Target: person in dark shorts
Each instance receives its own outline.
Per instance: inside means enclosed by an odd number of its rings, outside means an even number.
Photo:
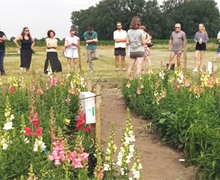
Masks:
[[[137,76],[140,76],[142,67],[142,64],[144,60],[145,54],[145,49],[144,47],[146,38],[144,33],[142,29],[140,29],[141,25],[141,22],[139,17],[135,16],[132,20],[130,25],[130,29],[127,34],[127,44],[130,45],[130,55],[129,66],[127,72],[127,78],[130,79],[131,79],[131,73],[133,69],[136,62],[137,62]]]
[[[26,27],[24,27],[22,32],[20,36],[18,36],[15,40],[14,38],[14,42],[16,45],[20,50],[20,54],[21,62],[20,66],[21,70],[21,74],[26,68],[26,72],[28,72],[31,64],[32,54],[34,52],[33,48],[35,43],[33,38],[31,37],[29,29]],[[18,41],[21,41],[21,47],[18,43]]]
[[[220,60],[220,32],[219,30],[217,37],[218,42],[219,40],[219,45],[217,51],[217,59]]]
[[[206,49],[206,44],[209,40],[209,38],[205,28],[204,24],[199,24],[199,30],[195,35],[194,41],[196,42],[196,46],[195,50],[196,49],[194,58],[195,62],[195,67],[193,71],[195,72],[200,71],[202,71],[204,60],[204,56]],[[200,55],[200,58],[197,57]]]
[[[58,40],[54,38],[55,34],[56,33],[52,30],[49,30],[47,33],[48,38],[46,38],[46,44],[47,50],[46,48],[47,56],[44,67],[44,73],[47,74],[48,72],[48,66],[50,62],[51,68],[53,73],[56,72],[62,72],[62,67],[60,62],[58,58],[57,50],[58,44],[57,46]]]
[[[117,22],[117,29],[118,30],[114,31],[113,36],[115,43],[115,54],[114,52],[115,58],[115,68],[117,72],[119,69],[119,59],[121,55],[122,66],[122,70],[125,70],[125,62],[126,50],[126,46],[127,32],[122,29],[122,25],[121,22]]]
[[[4,32],[2,31],[0,31],[0,65],[1,75],[5,75],[4,64],[3,65],[5,54],[5,46],[4,42],[7,41],[7,38]]]
[[[172,32],[169,43],[169,49],[170,49],[172,45],[172,49],[171,54],[170,56],[168,70],[170,70],[172,66],[174,58],[175,58],[176,55],[177,57],[177,67],[179,70],[180,66],[180,62],[181,54],[183,53],[184,49],[184,44],[186,40],[186,36],[185,31],[184,33],[181,29],[181,25],[178,23],[176,24],[175,25],[175,31]]]

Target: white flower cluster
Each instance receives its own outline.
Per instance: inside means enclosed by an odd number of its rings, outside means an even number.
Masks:
[[[140,163],[138,164],[135,162],[131,170],[133,172],[134,178],[136,180],[140,180],[141,178],[141,172],[140,172],[142,169],[142,165]]]
[[[49,60],[49,62],[47,70],[48,73],[47,74],[51,79],[53,76],[53,74],[50,62]]]
[[[131,161],[131,159],[133,156],[134,150],[134,146],[133,142],[135,142],[135,138],[132,127],[131,122],[129,110],[127,110],[127,118],[126,127],[123,134],[122,143],[122,148],[121,146],[120,151],[118,157],[117,166],[118,164],[121,168],[121,175],[123,176],[127,176],[129,171],[128,166],[128,165]]]
[[[184,76],[183,71],[175,71],[175,73],[177,77],[178,82],[181,84],[183,83],[183,80]]]
[[[38,152],[42,152],[46,147],[45,142],[44,144],[42,136],[39,136],[39,137],[35,139],[35,142],[33,151]]]
[[[2,137],[1,138],[0,144],[3,148],[3,150],[6,150],[7,149],[9,144],[10,144],[10,139],[9,130],[12,130],[13,128],[13,122],[12,122],[14,118],[14,116],[15,115],[11,114],[11,110],[10,103],[8,97],[6,97],[6,106],[5,111],[6,123],[4,124],[3,131],[4,129],[3,133],[4,133]]]
[[[161,70],[159,74],[159,76],[162,78],[160,79],[164,79],[165,73]]]

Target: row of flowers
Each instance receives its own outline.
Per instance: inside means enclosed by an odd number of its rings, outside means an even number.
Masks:
[[[184,74],[183,71],[165,72],[161,70],[158,74],[151,71],[148,75],[143,76],[138,79],[130,80],[124,83],[123,90],[125,101],[130,108],[147,119],[152,119],[153,129],[149,132],[158,132],[161,136],[163,141],[165,141],[178,148],[184,150],[189,160],[198,170],[201,179],[220,179],[218,168],[220,164],[219,148],[220,150],[219,137],[219,131],[220,123],[219,119],[220,113],[220,78],[212,76],[208,74],[194,75],[196,74]]]

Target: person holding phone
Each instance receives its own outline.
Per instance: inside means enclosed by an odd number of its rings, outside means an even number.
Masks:
[[[76,73],[78,70],[77,60],[79,56],[78,53],[78,47],[80,44],[80,38],[77,36],[75,36],[75,29],[71,29],[70,32],[70,36],[67,36],[65,39],[65,48],[67,48],[66,52],[67,62],[67,70],[69,74],[70,71],[71,59],[73,59],[74,69]]]
[[[209,38],[205,28],[204,24],[199,24],[199,30],[200,31],[196,32],[194,40],[196,42],[196,46],[195,50],[196,49],[194,58],[195,62],[195,67],[193,71],[195,71],[193,72],[202,71],[204,60],[204,56],[206,49],[206,44],[209,40]],[[200,56],[200,58],[197,57]]]
[[[34,39],[31,37],[29,29],[26,27],[24,27],[20,36],[19,36],[15,39],[14,40],[15,45],[19,48],[20,52],[21,64],[20,63],[21,74],[26,68],[26,72],[28,72],[31,64],[32,54],[33,52],[34,54],[33,46],[34,48],[35,43]],[[21,41],[21,47],[18,43],[18,41]]]

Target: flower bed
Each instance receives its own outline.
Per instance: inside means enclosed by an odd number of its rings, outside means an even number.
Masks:
[[[8,83],[1,85],[0,104],[0,177],[1,180],[21,179],[34,180],[38,179],[45,180],[53,179],[56,180],[66,179],[64,180],[77,179],[81,180],[94,179],[98,180],[105,179],[128,179],[129,172],[132,171],[136,180],[142,179],[141,172],[142,167],[139,161],[139,155],[138,150],[134,148],[134,137],[129,112],[126,126],[122,140],[123,144],[118,159],[118,166],[122,169],[119,175],[115,170],[115,164],[113,160],[113,156],[117,147],[114,145],[114,126],[112,126],[107,151],[104,156],[101,153],[99,143],[94,141],[90,135],[90,126],[86,125],[86,114],[79,109],[79,93],[86,90],[86,84],[83,79],[79,74],[67,75],[60,74],[56,76],[49,75],[38,77],[34,75],[28,82],[22,76],[18,78],[12,77],[8,77]],[[128,165],[133,157],[135,163],[130,170]]]
[[[161,136],[163,140],[180,149],[183,149],[191,163],[196,166],[199,175],[201,179],[220,179],[220,173],[219,169],[220,165],[220,123],[219,119],[220,113],[220,79],[206,75],[202,75],[199,82],[194,81],[183,74],[183,72],[166,72],[160,71],[160,73],[156,73],[150,72],[150,74],[144,76],[139,79],[129,81],[124,83],[123,92],[125,101],[132,110],[148,119],[152,119],[153,126]]]

